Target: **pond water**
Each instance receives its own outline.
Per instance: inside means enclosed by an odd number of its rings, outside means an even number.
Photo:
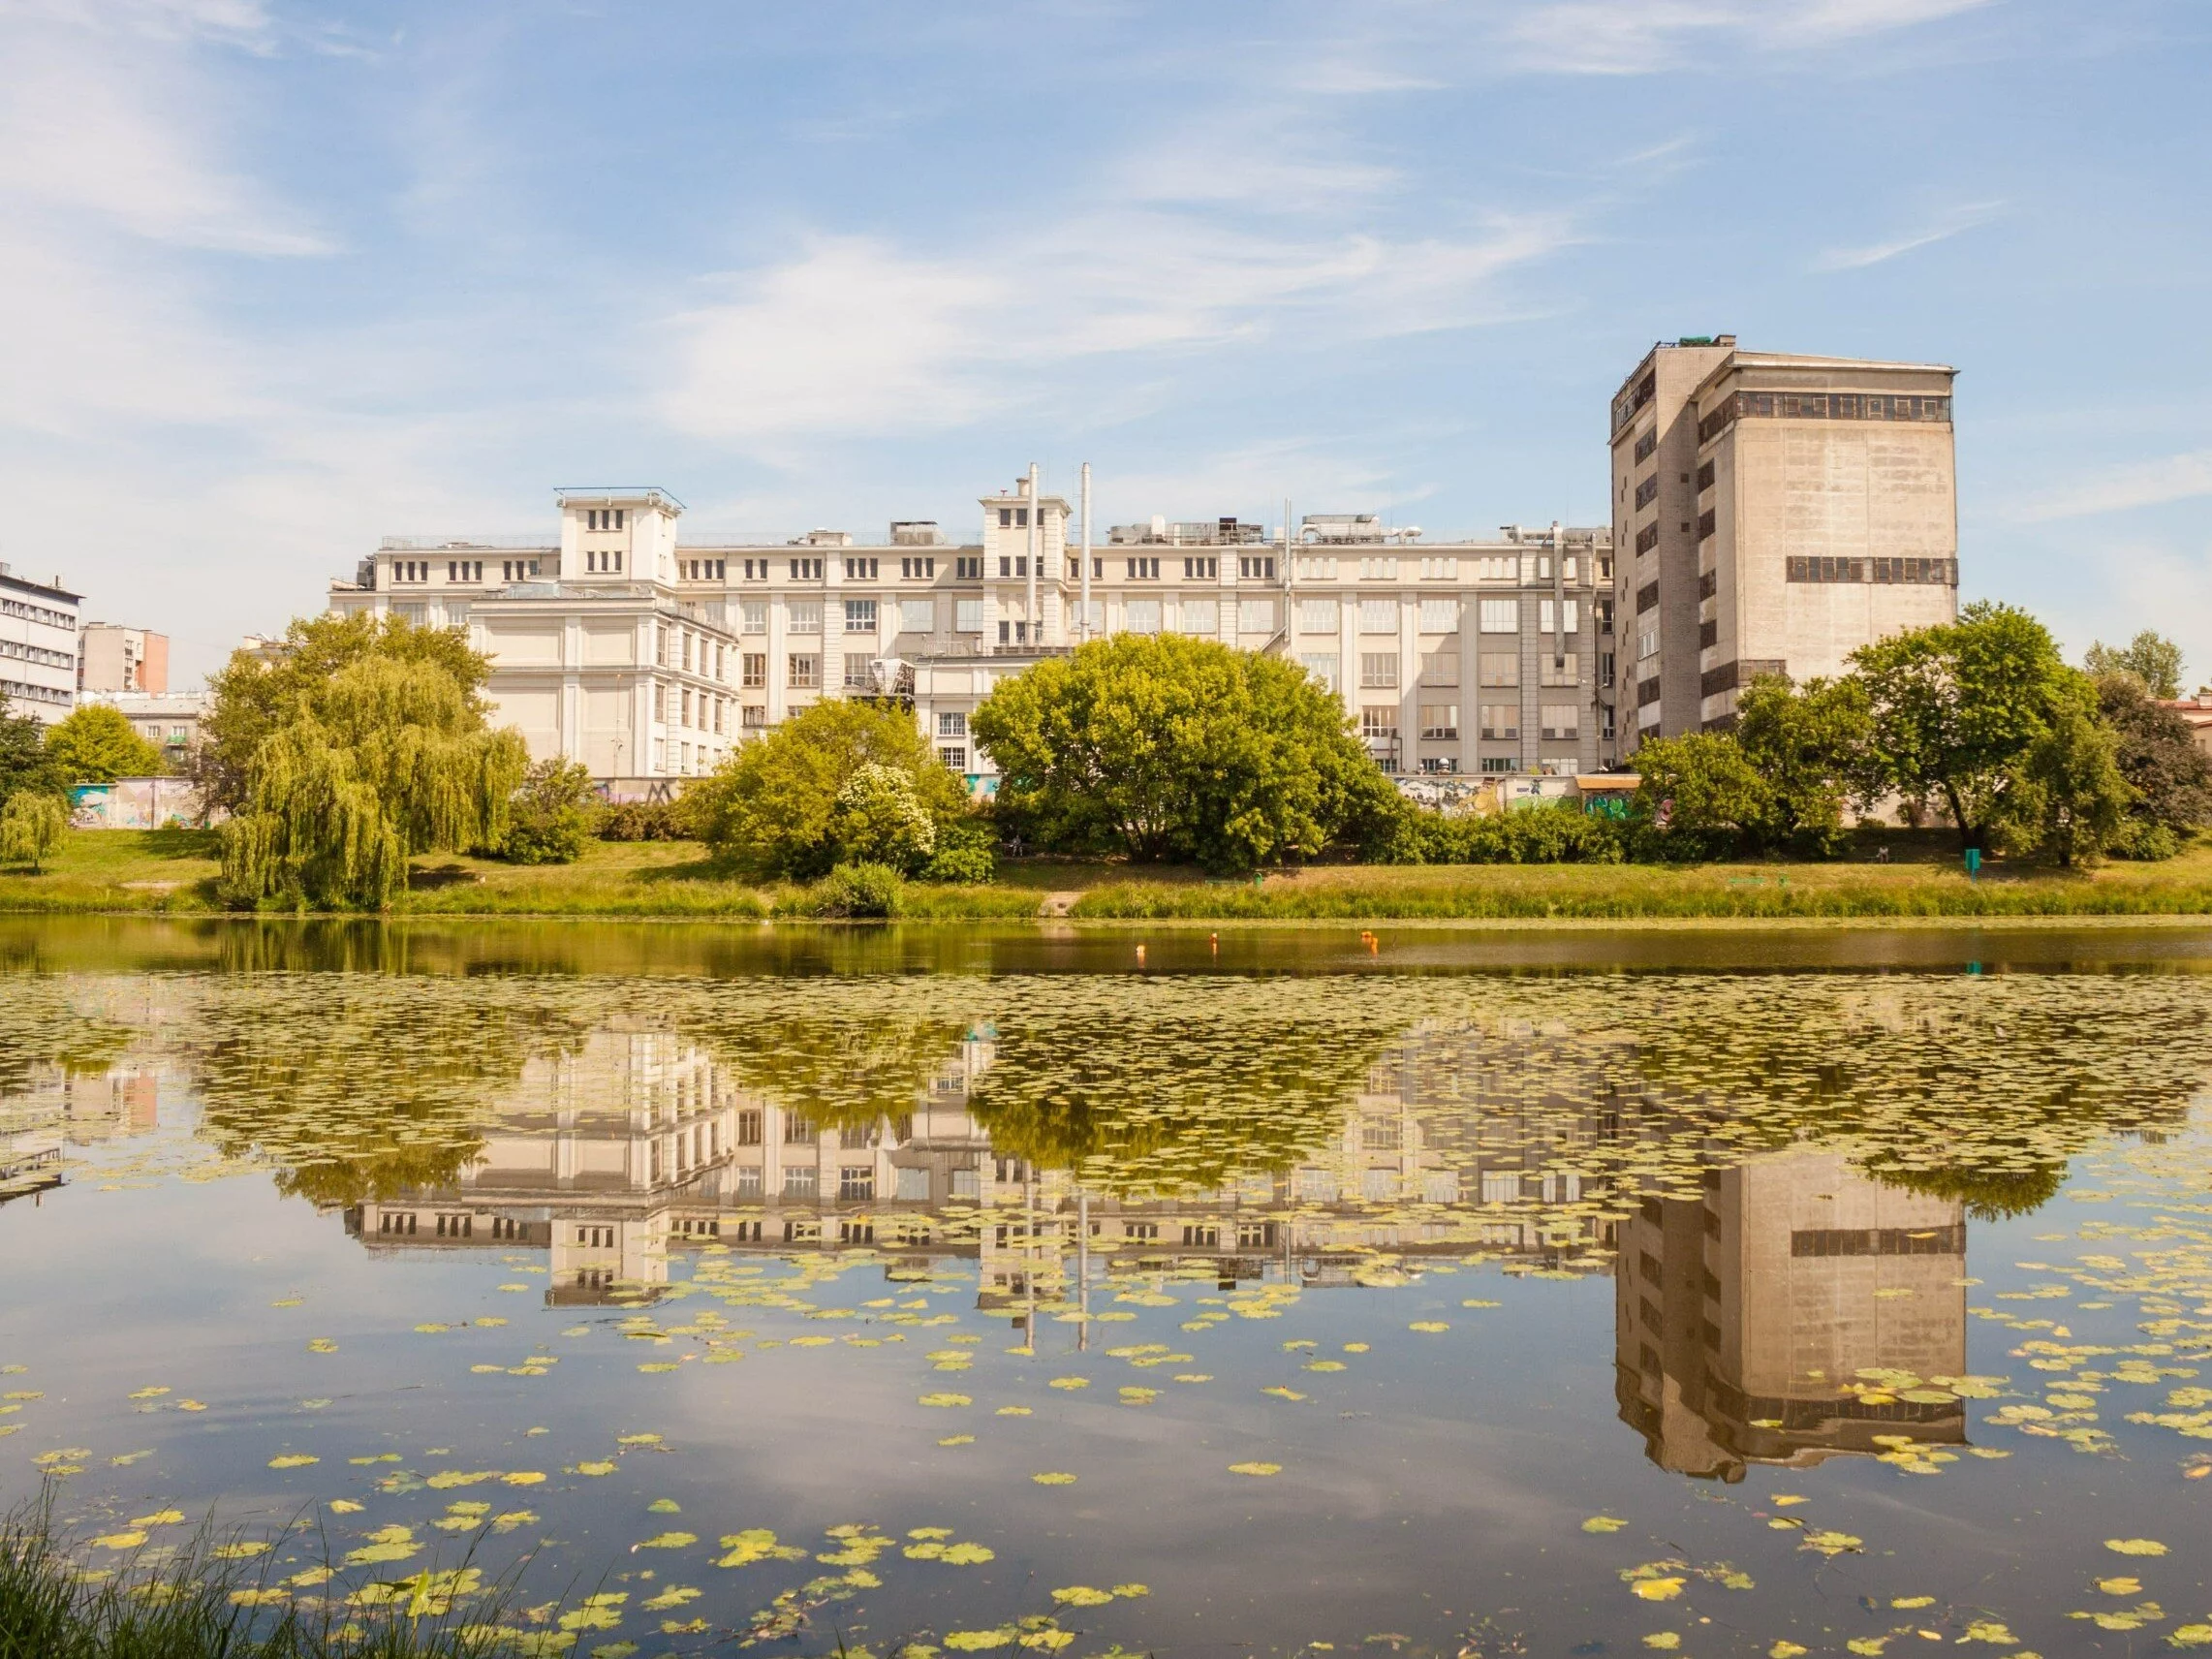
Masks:
[[[18,921],[0,934],[0,1502],[30,1501],[46,1482],[96,1567],[177,1547],[205,1516],[240,1529],[267,1597],[325,1598],[468,1561],[517,1587],[519,1651],[1177,1654],[1911,1654],[1932,1640],[2044,1658],[2212,1643],[2212,941],[2193,929],[1710,931],[789,929],[515,925],[460,929]]]

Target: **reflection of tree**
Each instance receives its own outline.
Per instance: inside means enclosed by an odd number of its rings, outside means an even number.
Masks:
[[[1052,1168],[1079,1169],[1086,1183],[1107,1192],[1217,1186],[1240,1173],[1280,1172],[1336,1134],[1371,1064],[1408,1020],[1378,1006],[1355,1013],[1330,1006],[1323,981],[1082,981],[1055,994],[1044,1018],[1025,1018],[1010,1011],[1001,1022],[994,1063],[982,1080],[973,1109],[996,1150]]]
[[[758,1017],[689,1034],[735,1070],[745,1086],[770,1095],[781,1106],[825,1127],[862,1126],[911,1111],[920,1094],[960,1051],[969,1026],[941,1013],[871,1007],[868,999],[822,995],[815,999],[820,1006],[775,1017]]]
[[[478,1148],[496,1095],[513,1085],[530,1054],[576,1041],[581,1029],[568,1009],[483,988],[421,978],[307,976],[253,976],[204,982],[191,1012],[185,1048],[203,1104],[203,1132],[229,1157],[256,1157],[279,1166],[278,1187],[326,1206],[452,1180]]]

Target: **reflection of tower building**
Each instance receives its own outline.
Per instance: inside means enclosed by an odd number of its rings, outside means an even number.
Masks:
[[[1966,1418],[1959,1402],[1921,1403],[1897,1395],[1916,1380],[1965,1371],[1964,1220],[1961,1205],[1883,1186],[1834,1153],[1790,1152],[1756,1158],[1735,1169],[1707,1174],[1703,1201],[1646,1199],[1637,1217],[1622,1224],[1616,1270],[1616,1391],[1623,1419],[1643,1433],[1651,1459],[1678,1472],[1736,1481],[1752,1460],[1805,1465],[1835,1452],[1875,1452],[1877,1435],[1905,1434],[1917,1441],[1963,1441]]]
[[[66,1080],[65,1107],[69,1139],[81,1143],[112,1138],[126,1138],[153,1130],[158,1126],[158,1074],[144,1069],[117,1070],[97,1076],[72,1076]]]

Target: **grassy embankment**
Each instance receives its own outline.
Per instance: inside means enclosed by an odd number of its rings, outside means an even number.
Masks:
[[[120,1568],[92,1570],[53,1532],[50,1504],[35,1504],[0,1521],[0,1659],[485,1659],[513,1651],[523,1631],[500,1624],[508,1597],[472,1568],[428,1573],[367,1592],[324,1574],[327,1591],[289,1592],[265,1545],[219,1542],[205,1530],[174,1553],[127,1552]],[[265,1550],[249,1560],[241,1550]]]
[[[1011,861],[991,888],[906,888],[899,914],[910,920],[998,920],[1035,916],[1045,908],[1082,920],[1601,920],[2145,916],[2212,914],[2212,841],[2162,864],[2110,863],[2089,873],[1997,863],[1970,882],[1941,836],[1898,834],[1885,837],[1895,861],[1775,862],[1684,866],[1619,865],[1324,866],[1247,882],[1208,880],[1197,871],[1043,860]],[[445,855],[417,861],[414,885],[394,908],[401,915],[575,916],[754,920],[813,915],[812,897],[803,887],[757,887],[720,874],[693,843],[595,843],[576,865],[528,867]],[[205,914],[218,911],[213,837],[205,831],[72,831],[43,874],[0,870],[0,912]]]

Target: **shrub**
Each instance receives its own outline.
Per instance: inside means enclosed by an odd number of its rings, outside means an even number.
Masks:
[[[599,839],[617,842],[670,841],[689,838],[692,832],[681,802],[670,800],[653,801],[629,801],[609,803],[600,808],[592,832]]]
[[[1517,808],[1500,813],[1451,814],[1412,807],[1402,816],[1380,861],[1413,864],[1620,862],[1624,854],[1623,827],[1612,819],[1585,813],[1576,801],[1560,801]]]
[[[938,830],[935,850],[919,872],[919,880],[933,883],[978,885],[995,881],[997,837],[994,823],[979,815],[954,820]]]
[[[898,915],[904,886],[898,871],[877,862],[837,865],[812,892],[811,913],[825,919],[883,919]]]
[[[517,864],[568,863],[579,859],[589,838],[591,814],[598,802],[587,767],[556,757],[531,764],[511,802],[511,825],[497,851],[499,856]]]

